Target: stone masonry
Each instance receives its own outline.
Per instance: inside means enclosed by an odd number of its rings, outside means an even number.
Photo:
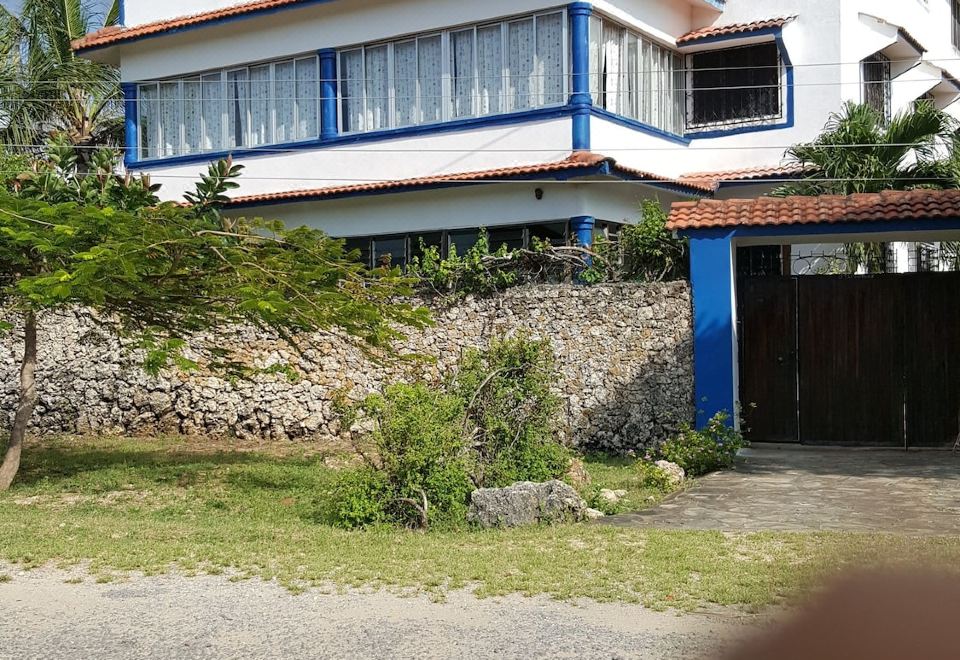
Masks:
[[[142,434],[154,433],[211,434],[268,439],[329,438],[340,434],[336,402],[360,398],[394,380],[439,379],[455,365],[465,348],[486,346],[493,337],[523,333],[535,338],[550,338],[561,374],[555,386],[566,402],[563,423],[567,441],[582,446],[616,450],[639,449],[663,437],[693,414],[691,300],[687,283],[617,284],[590,286],[544,285],[518,288],[490,298],[471,298],[453,305],[433,305],[436,326],[412,333],[395,347],[397,353],[430,357],[416,362],[373,361],[349,340],[328,333],[303,341],[301,355],[276,338],[263,336],[245,327],[218,333],[213,341],[253,367],[277,371],[244,381],[202,373],[168,372],[154,379],[141,370],[137,354],[125,349],[116,337],[81,313],[48,315],[41,319],[38,380],[41,400],[34,417],[35,431],[42,434],[73,433]],[[21,338],[15,333],[0,345],[0,401],[10,417],[15,407]]]

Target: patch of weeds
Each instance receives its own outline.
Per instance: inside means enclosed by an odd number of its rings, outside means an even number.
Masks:
[[[74,585],[78,585],[84,582],[83,578],[79,577],[72,577],[64,580],[64,584]]]
[[[12,576],[6,573],[2,573],[1,575],[0,573],[0,583],[7,583],[12,582],[13,579]]]

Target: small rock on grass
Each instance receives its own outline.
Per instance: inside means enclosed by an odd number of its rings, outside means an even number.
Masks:
[[[555,480],[543,483],[521,482],[505,488],[489,489],[480,489],[472,492],[468,520],[485,528],[498,527],[514,527],[536,524],[554,524],[566,522],[579,522],[586,519],[587,504],[572,487],[560,481]]]

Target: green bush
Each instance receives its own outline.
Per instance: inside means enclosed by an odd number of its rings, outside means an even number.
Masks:
[[[642,484],[647,487],[657,490],[663,493],[668,493],[676,489],[668,473],[653,463],[645,460],[639,460],[636,465],[636,469],[640,476]]]
[[[384,395],[369,396],[359,407],[359,412],[375,425],[359,448],[366,464],[362,469],[344,474],[336,492],[336,518],[343,526],[354,527],[388,522],[415,527],[425,527],[432,523],[461,519],[465,516],[467,499],[473,488],[468,471],[463,439],[463,404],[459,399],[422,384],[410,385],[397,384],[388,388]]]
[[[699,476],[714,471],[732,466],[737,452],[747,444],[741,434],[728,425],[730,415],[722,412],[714,416],[701,432],[688,427],[682,429],[679,435],[663,443],[659,449],[660,457],[679,465],[691,476]]]
[[[360,418],[372,424],[372,430],[364,436],[358,447],[366,466],[343,475],[336,489],[333,516],[341,526],[358,527],[387,523],[423,528],[436,523],[454,523],[464,520],[470,494],[477,487],[500,487],[519,481],[544,481],[564,476],[570,465],[570,452],[557,441],[558,398],[549,390],[557,376],[549,343],[520,339],[495,341],[488,350],[467,352],[456,375],[439,388],[425,384],[393,385],[382,395],[371,396],[343,416],[347,425]]]
[[[458,255],[452,245],[447,259],[442,259],[439,248],[435,246],[427,246],[421,241],[422,256],[413,259],[409,269],[410,274],[419,278],[436,292],[453,295],[466,294],[490,294],[518,284],[518,275],[513,271],[490,267],[487,262],[489,257],[505,257],[509,254],[506,245],[499,246],[495,251],[491,251],[488,233],[481,228],[477,242],[462,255]]]
[[[659,281],[685,279],[689,274],[689,253],[687,240],[675,237],[666,227],[668,216],[657,200],[644,200],[641,205],[641,219],[637,225],[625,225],[621,228],[619,236],[619,246],[622,260],[621,275],[624,280],[633,281]]]
[[[570,452],[557,441],[558,430],[556,422],[559,417],[561,401],[549,388],[557,379],[555,359],[549,342],[519,338],[494,341],[486,351],[473,350],[465,354],[456,376],[448,385],[465,406],[472,457],[472,471],[474,482],[480,487],[503,487],[519,481],[543,481],[563,477],[570,465]]]

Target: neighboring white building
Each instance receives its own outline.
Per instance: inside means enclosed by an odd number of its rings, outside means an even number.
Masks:
[[[758,195],[795,173],[780,168],[785,147],[814,138],[845,100],[865,100],[892,114],[925,97],[952,112],[960,91],[958,0],[605,0],[558,5],[546,0],[267,0],[239,5],[223,0],[125,0],[121,27],[102,30],[74,43],[82,56],[120,66],[126,100],[127,168],[149,173],[170,198],[179,198],[207,162],[230,153],[246,167],[233,213],[267,215],[323,229],[377,255],[403,262],[423,238],[430,244],[464,247],[486,226],[495,244],[522,245],[530,236],[588,242],[594,234],[637,220],[639,200],[654,197],[664,203],[699,196],[737,197]]]

